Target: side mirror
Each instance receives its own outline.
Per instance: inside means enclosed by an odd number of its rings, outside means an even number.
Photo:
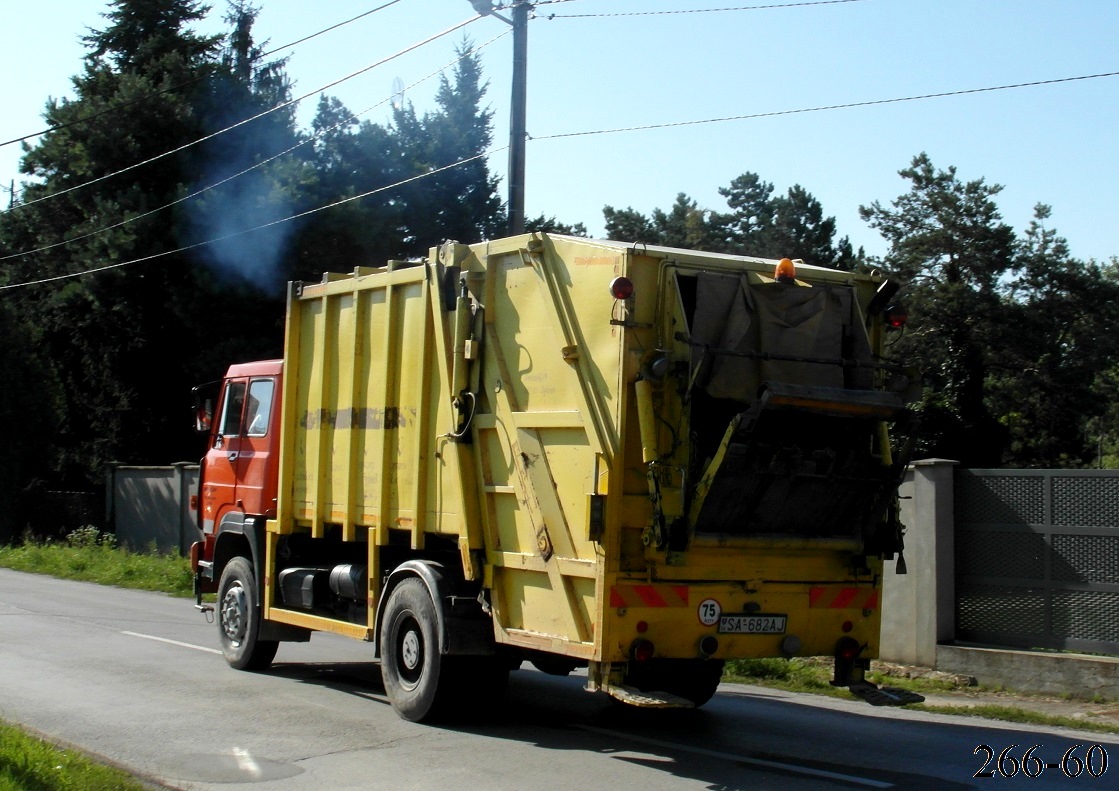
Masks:
[[[212,402],[209,398],[195,405],[195,430],[199,433],[203,433],[208,434],[212,425],[213,411]]]
[[[192,387],[192,397],[195,432],[202,434],[209,434],[213,423],[214,404],[220,383],[220,380]]]

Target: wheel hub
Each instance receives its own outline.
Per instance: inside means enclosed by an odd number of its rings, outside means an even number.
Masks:
[[[422,658],[422,651],[421,638],[413,628],[407,632],[403,637],[401,645],[401,659],[405,668],[409,671],[415,671],[420,665]]]
[[[225,592],[220,605],[220,612],[221,626],[224,634],[234,646],[240,645],[245,636],[247,625],[247,603],[245,590],[239,585],[233,585]]]

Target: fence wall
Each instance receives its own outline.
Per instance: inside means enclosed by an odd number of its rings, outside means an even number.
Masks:
[[[198,468],[196,464],[180,463],[165,467],[113,466],[107,474],[106,493],[109,525],[113,528],[120,543],[133,549],[143,549],[154,545],[158,551],[187,553],[192,543],[200,539],[201,533],[196,527],[194,514],[189,507],[190,495],[196,491],[198,482]]]
[[[939,645],[973,643],[1009,649],[1060,649],[1119,656],[1119,471],[1005,470],[961,470],[952,461],[928,460],[913,464],[901,489],[903,522],[907,525],[905,558],[908,574],[899,575],[891,563],[884,574],[882,659],[936,668]]]
[[[1119,471],[999,470],[957,470],[955,480],[956,639],[1023,648],[1043,648],[1119,654]]]

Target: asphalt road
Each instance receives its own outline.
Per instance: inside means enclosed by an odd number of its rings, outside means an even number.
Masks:
[[[725,684],[712,702],[699,711],[636,711],[582,690],[580,677],[555,678],[527,669],[513,673],[507,696],[473,722],[448,727],[411,724],[397,718],[386,701],[370,645],[319,634],[307,644],[282,644],[273,670],[263,675],[230,670],[216,649],[217,632],[186,600],[0,570],[0,716],[107,759],[146,778],[175,788],[232,791],[239,789],[557,789],[830,789],[1079,788],[1119,788],[1119,738],[1069,730],[1022,726],[869,706],[865,703]],[[1096,744],[1093,769],[1098,775],[1104,751],[1113,764],[1097,779],[1086,770],[1069,779],[1054,765],[1037,777],[1000,777],[997,754],[1016,744],[1008,754],[1019,761],[1031,745],[1041,745],[1033,754],[1056,766],[1070,747],[1079,761]],[[992,748],[991,778],[977,778],[987,759],[979,744]]]

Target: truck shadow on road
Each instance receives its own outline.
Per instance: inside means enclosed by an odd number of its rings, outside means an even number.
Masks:
[[[706,707],[696,710],[642,710],[620,704],[605,695],[584,692],[584,676],[555,677],[526,668],[513,672],[504,696],[481,710],[465,711],[428,727],[527,744],[545,750],[582,752],[613,758],[639,770],[646,769],[702,784],[713,791],[734,791],[738,789],[862,788],[953,789],[973,786],[911,771],[856,766],[859,753],[876,751],[865,746],[875,738],[865,735],[857,740],[863,750],[852,749],[852,735],[869,732],[872,727],[891,729],[890,722],[847,712],[814,709],[789,702],[763,690],[718,694]],[[377,662],[313,662],[275,664],[270,674],[343,692],[388,707]]]

